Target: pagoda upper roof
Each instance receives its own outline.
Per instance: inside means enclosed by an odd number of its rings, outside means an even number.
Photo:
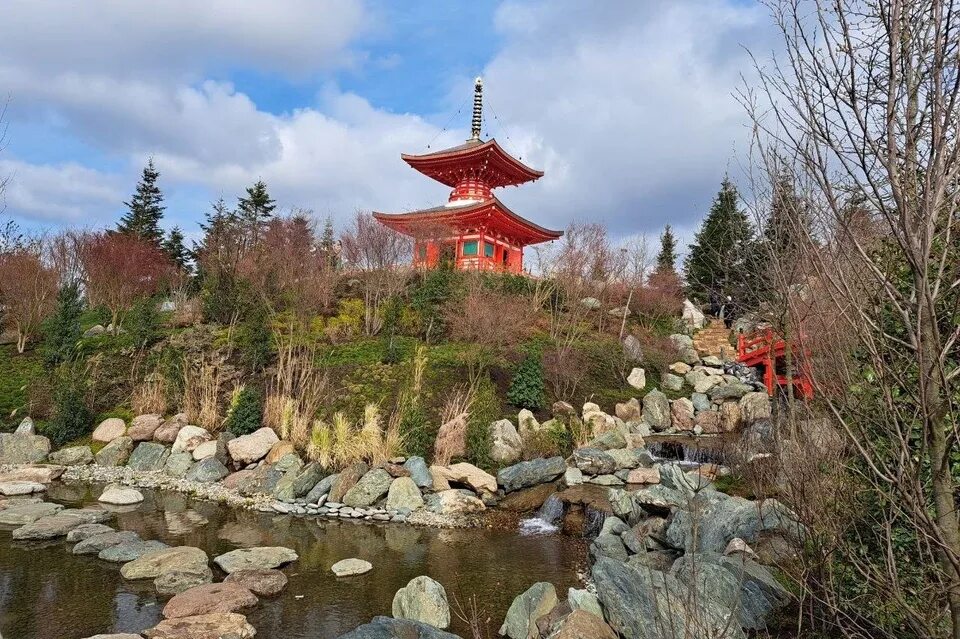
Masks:
[[[404,213],[391,214],[374,212],[373,217],[396,231],[410,235],[416,235],[418,225],[428,231],[435,227],[442,227],[446,226],[459,231],[464,229],[485,227],[489,231],[497,231],[525,245],[534,244],[557,239],[563,235],[562,231],[551,230],[540,226],[513,212],[495,196],[475,203],[456,206],[441,206]]]
[[[460,145],[439,151],[420,155],[401,154],[402,159],[415,169],[445,185],[454,187],[464,178],[480,179],[492,188],[521,184],[541,177],[545,174],[528,166],[505,151],[492,137],[486,141],[472,139]]]

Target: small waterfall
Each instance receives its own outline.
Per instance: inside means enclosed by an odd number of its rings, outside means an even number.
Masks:
[[[588,506],[585,511],[586,517],[584,527],[583,536],[587,538],[595,538],[600,532],[607,516],[604,512]]]
[[[564,511],[564,503],[554,494],[548,497],[539,510],[536,517],[526,519],[520,522],[520,529],[521,533],[526,535],[541,534],[555,532],[558,528],[557,524],[563,515]]]
[[[648,443],[648,449],[655,459],[670,461],[688,462],[697,464],[712,463],[721,464],[725,463],[725,456],[721,450],[717,448],[698,446],[676,441],[657,441]]]

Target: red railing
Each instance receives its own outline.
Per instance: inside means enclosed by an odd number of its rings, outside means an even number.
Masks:
[[[763,380],[770,396],[774,396],[777,388],[789,386],[791,381],[786,374],[779,374],[777,369],[786,371],[787,342],[776,334],[772,328],[763,328],[749,335],[738,334],[738,361],[748,366],[762,368]],[[813,388],[808,361],[809,354],[802,346],[802,340],[792,341],[790,349],[793,369],[791,377],[795,392],[800,398],[809,399],[813,397]]]

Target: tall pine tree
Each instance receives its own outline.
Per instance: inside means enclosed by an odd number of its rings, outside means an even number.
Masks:
[[[659,273],[675,273],[675,265],[677,257],[676,252],[676,240],[671,227],[668,223],[665,227],[663,232],[660,237],[661,247],[656,260],[656,267],[655,271]]]
[[[76,355],[78,343],[81,338],[81,331],[80,320],[84,307],[79,284],[75,282],[71,282],[62,286],[57,295],[56,306],[52,315],[45,320],[42,330],[43,334],[43,343],[42,350],[45,364],[52,369],[62,363],[72,361]]]
[[[250,245],[256,245],[260,239],[264,225],[272,217],[272,213],[276,207],[275,201],[269,195],[266,185],[262,180],[258,180],[253,186],[246,189],[247,196],[239,198],[238,207],[238,212],[245,229]]]
[[[339,269],[339,253],[336,241],[332,217],[328,215],[325,221],[323,231],[320,239],[319,246],[328,269],[335,270]]]
[[[684,262],[688,294],[703,303],[718,296],[731,296],[741,301],[749,296],[749,288],[752,278],[751,255],[755,238],[754,229],[745,212],[738,208],[739,195],[736,188],[729,179],[725,178],[709,212],[695,236]]]
[[[169,232],[162,246],[163,250],[177,267],[183,270],[187,270],[190,254],[184,242],[185,238],[184,234],[179,228],[175,226]]]
[[[163,241],[163,232],[160,225],[164,210],[162,193],[157,185],[159,174],[151,158],[144,169],[135,191],[129,202],[124,203],[128,209],[118,224],[116,232],[134,235],[153,244],[160,249]]]

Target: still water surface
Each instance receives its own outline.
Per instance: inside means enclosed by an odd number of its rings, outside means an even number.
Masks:
[[[494,636],[513,598],[536,581],[551,581],[562,596],[568,586],[577,586],[577,573],[586,555],[580,541],[558,535],[523,536],[509,531],[424,529],[398,524],[378,524],[302,519],[232,509],[208,502],[193,501],[180,494],[144,491],[145,502],[117,515],[110,525],[170,544],[201,547],[212,557],[238,547],[283,545],[295,549],[301,558],[284,569],[290,585],[276,598],[265,598],[246,616],[262,638],[332,638],[379,615],[389,615],[394,593],[417,575],[429,575],[444,585],[453,606],[455,597],[465,604],[474,596],[488,618]],[[12,541],[9,530],[0,530],[0,632],[5,639],[78,639],[99,633],[139,632],[158,623],[165,600],[156,595],[151,581],[133,582],[120,578],[119,566],[88,556],[73,556],[65,542],[25,543]],[[72,506],[93,502],[100,488],[53,485],[48,498]],[[375,566],[370,574],[338,579],[328,570],[333,563],[347,557],[365,558]],[[466,633],[463,623],[455,620],[451,631]]]

